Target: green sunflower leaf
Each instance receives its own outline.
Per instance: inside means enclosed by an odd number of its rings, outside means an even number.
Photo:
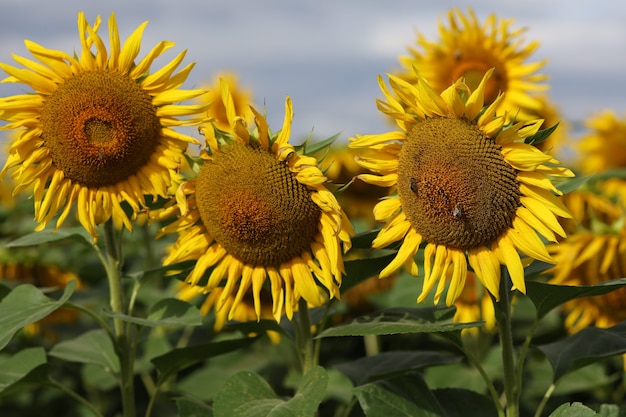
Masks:
[[[150,309],[147,318],[131,316],[123,314],[104,311],[109,317],[116,318],[131,323],[143,326],[151,327],[170,326],[198,326],[202,324],[202,316],[198,308],[187,302],[173,298],[168,298],[157,301]]]
[[[549,128],[540,130],[532,136],[525,138],[524,142],[528,144],[537,145],[544,141],[556,130],[560,123],[557,123]]]
[[[178,417],[213,417],[213,412],[211,408],[204,403],[197,400],[192,399],[182,397],[184,398],[178,398],[175,400],[178,413]]]
[[[324,368],[318,366],[310,370],[305,374],[300,382],[299,387],[293,398],[286,400],[280,398],[260,375],[248,371],[240,372],[228,379],[216,394],[214,401],[214,417],[229,417],[233,416],[246,417],[309,417],[315,415],[324,396],[328,383],[328,376]]]
[[[433,393],[428,387],[421,376],[415,372],[409,375],[405,375],[356,387],[354,393],[367,417],[394,416],[419,417],[442,417],[447,416]]]
[[[346,274],[342,281],[341,287],[341,291],[344,292],[363,281],[370,278],[375,279],[379,278],[371,278],[377,275],[393,260],[396,255],[396,252],[382,256],[349,260],[344,262]]]
[[[548,417],[600,417],[602,416],[591,409],[578,402],[573,403],[567,403],[563,404],[553,411]]]
[[[371,230],[359,233],[353,236],[351,240],[353,249],[367,249],[367,250],[371,249],[372,242],[378,234],[380,229]]]
[[[47,382],[47,361],[45,351],[42,347],[25,348],[10,357],[0,358],[0,395],[6,395],[22,388],[30,387],[34,384],[42,384]]]
[[[22,247],[35,246],[48,243],[56,242],[68,239],[71,239],[89,247],[93,247],[93,238],[81,227],[74,227],[72,228],[65,228],[54,231],[52,230],[46,230],[38,232],[34,232],[21,237],[7,243],[6,246],[11,248]]]
[[[254,337],[250,337],[209,343],[174,349],[163,355],[153,358],[151,361],[161,373],[161,378],[164,379],[177,372],[210,358],[243,348],[252,344],[258,338]]]
[[[62,295],[59,300],[54,300],[46,296],[43,292],[32,285],[28,284],[23,284],[16,287],[1,300],[0,304],[0,350],[4,348],[18,331],[27,325],[40,320],[59,308],[69,299],[75,288],[76,283],[73,279],[67,285]]]
[[[392,375],[410,372],[430,366],[454,363],[460,361],[461,357],[445,353],[433,351],[391,351],[369,356],[363,357],[353,361],[336,365],[335,368],[337,369],[349,378],[355,386],[363,385],[379,379],[387,378]]]
[[[321,151],[329,147],[332,143],[336,141],[340,134],[341,133],[337,133],[337,134],[325,139],[314,142],[310,142],[309,138],[301,145],[293,148],[297,150],[302,149],[303,154],[309,156]]]
[[[344,336],[384,335],[401,334],[424,333],[459,332],[463,329],[480,326],[483,322],[457,323],[449,321],[456,310],[452,307],[443,308],[439,307],[418,307],[416,308],[394,308],[386,309],[374,314],[359,317],[349,323],[329,328],[320,333],[316,338]]]
[[[112,342],[110,338],[104,330],[98,329],[82,334],[74,339],[57,343],[50,351],[48,355],[71,362],[75,362],[96,365],[111,373],[118,373],[120,369],[119,361]]]
[[[445,417],[494,417],[498,416],[498,412],[491,399],[472,390],[455,388],[438,389],[433,391],[434,395],[445,412]]]
[[[622,322],[612,327],[606,328],[588,327],[570,336],[556,342],[538,346],[537,347],[548,359],[554,371],[553,381],[555,382],[568,373],[581,368],[595,362],[614,356],[626,353],[626,322]]]
[[[583,185],[591,179],[594,178],[594,175],[590,175],[586,176],[578,176],[573,178],[569,178],[560,183],[556,185],[556,188],[564,194],[567,194],[577,189]]]
[[[537,317],[540,319],[547,315],[550,311],[564,303],[579,298],[593,296],[603,295],[621,288],[626,287],[626,278],[611,280],[588,286],[575,286],[557,285],[533,281],[526,282],[527,288],[527,295],[531,300],[535,306],[537,311]]]

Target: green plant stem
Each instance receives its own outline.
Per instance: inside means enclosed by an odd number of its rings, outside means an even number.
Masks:
[[[123,412],[123,417],[135,417],[134,380],[133,364],[134,360],[134,349],[131,345],[128,329],[123,320],[118,317],[113,318],[114,324],[115,339],[114,342],[120,363],[120,374],[119,378],[122,398]],[[106,260],[105,267],[109,284],[110,300],[110,305],[113,312],[120,314],[126,314],[126,310],[124,306],[124,291],[122,283],[122,276],[121,269],[122,265],[121,244],[117,242],[115,230],[112,220],[108,220],[104,225],[104,230],[106,249]]]
[[[298,321],[294,323],[294,327],[296,327],[296,340],[298,347],[303,375],[318,364],[314,354],[313,340],[311,330],[311,326],[307,302],[304,298],[300,298],[298,310]]]
[[[552,383],[547,390],[542,399],[536,411],[534,416],[536,417],[540,417],[549,399],[556,388],[556,383]]]
[[[105,320],[100,316],[93,311],[81,305],[69,302],[66,302],[63,306],[67,308],[75,309],[84,313],[88,315],[94,319],[103,330],[105,330],[111,339],[114,339],[114,334],[111,328]]]
[[[480,361],[476,356],[470,349],[466,349],[465,346],[460,346],[470,364],[477,370],[486,384],[488,390],[496,407],[497,411],[499,417],[504,417],[505,415],[504,410],[500,402],[498,394],[493,383],[487,374]]]
[[[93,413],[93,415],[97,417],[104,417],[97,408],[86,399],[74,391],[70,389],[64,385],[53,379],[49,377],[49,385],[58,389],[80,403]]]
[[[503,364],[505,394],[506,402],[505,408],[507,417],[519,417],[519,391],[520,387],[517,386],[517,373],[515,357],[515,352],[513,343],[511,319],[511,284],[509,274],[505,266],[502,266],[499,292],[500,300],[495,303],[496,318],[498,325]]]
[[[525,360],[528,353],[533,336],[539,325],[539,319],[536,319],[533,325],[529,331],[520,350],[517,365],[517,382],[518,391],[517,389],[518,403],[519,401],[519,397],[521,393],[523,374],[522,370],[524,369]]]

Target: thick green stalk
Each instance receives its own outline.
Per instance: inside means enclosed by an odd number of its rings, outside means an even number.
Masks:
[[[499,291],[500,300],[495,303],[496,317],[500,339],[500,343],[502,354],[504,378],[504,383],[506,403],[505,408],[507,417],[519,417],[519,392],[520,388],[517,384],[517,374],[520,370],[516,369],[515,351],[513,343],[511,319],[511,284],[508,272],[505,266],[501,266],[501,279]]]
[[[115,343],[116,350],[120,363],[120,374],[119,379],[122,398],[123,412],[123,417],[135,417],[134,379],[133,364],[133,354],[134,350],[131,344],[131,339],[126,325],[124,321],[117,317],[113,319],[114,323]],[[122,314],[126,314],[126,309],[124,305],[124,291],[122,283],[122,275],[121,271],[122,263],[121,247],[118,243],[113,222],[110,220],[104,224],[104,231],[107,256],[105,266],[109,285],[110,303],[111,308],[114,313]]]
[[[311,325],[307,303],[305,299],[301,298],[299,301],[298,314],[298,321],[293,323],[296,328],[296,340],[298,347],[301,363],[303,376],[309,370],[316,366],[317,359],[314,354],[313,340],[311,330]]]

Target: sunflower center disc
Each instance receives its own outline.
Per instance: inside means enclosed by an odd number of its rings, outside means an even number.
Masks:
[[[66,80],[44,103],[41,114],[42,135],[45,145],[50,151],[50,156],[58,170],[62,170],[65,176],[75,182],[88,187],[100,187],[116,184],[135,174],[140,168],[146,164],[158,145],[161,132],[161,125],[150,97],[135,81],[124,75],[117,72],[101,71],[91,71],[78,74]]]
[[[398,172],[398,192],[405,213],[412,226],[429,242],[460,249],[466,249],[493,242],[510,227],[520,204],[520,194],[516,171],[504,160],[499,147],[475,125],[463,119],[434,118],[425,120],[410,131],[400,153]]]
[[[289,260],[300,256],[313,242],[317,233],[321,211],[311,198],[309,189],[298,181],[286,165],[265,150],[235,143],[217,153],[211,161],[207,161],[200,170],[196,182],[196,202],[203,222],[209,234],[231,254],[246,264],[276,267]]]

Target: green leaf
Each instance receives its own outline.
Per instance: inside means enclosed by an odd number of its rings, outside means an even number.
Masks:
[[[21,350],[11,357],[5,359],[0,362],[0,392],[2,395],[36,384],[44,384],[47,380],[47,361],[45,351],[42,347],[34,347]]]
[[[179,371],[209,358],[243,348],[253,343],[257,338],[245,338],[209,343],[171,350],[171,351],[163,355],[153,358],[152,362],[161,373],[161,378],[165,378]]]
[[[100,366],[88,363],[82,366],[80,372],[83,383],[87,390],[98,390],[104,392],[111,390],[118,387],[118,378]]]
[[[586,176],[578,176],[573,178],[569,178],[566,180],[556,185],[556,188],[564,194],[567,194],[577,189],[583,185],[588,181],[594,177],[594,175],[590,175]]]
[[[325,139],[314,142],[310,142],[307,137],[307,141],[302,145],[298,147],[294,147],[297,149],[302,148],[304,155],[312,155],[328,147],[339,137],[340,133],[337,134]]]
[[[335,367],[349,378],[355,386],[366,384],[378,379],[381,379],[397,373],[404,373],[420,369],[434,365],[447,364],[460,361],[460,357],[434,351],[391,351],[357,359],[351,362],[336,365]]]
[[[353,249],[371,249],[372,243],[378,234],[380,229],[375,229],[367,231],[358,233],[352,237],[351,241]]]
[[[542,351],[548,359],[552,366],[554,371],[553,381],[557,381],[567,373],[611,356],[622,354],[626,352],[626,322],[622,322],[612,327],[604,328],[588,327],[573,335],[553,343],[538,346],[538,349]]]
[[[577,402],[572,403],[565,403],[560,406],[549,415],[549,417],[597,417],[601,416],[591,409]]]
[[[620,417],[620,410],[618,406],[614,404],[602,404],[599,411],[598,412],[601,417]]]
[[[467,323],[455,323],[448,320],[453,316],[455,311],[454,307],[443,308],[439,307],[419,307],[417,308],[392,308],[383,310],[373,315],[361,316],[349,323],[329,328],[320,333],[316,338],[325,337],[348,336],[381,335],[450,332],[459,332],[463,329],[480,326],[483,322]]]
[[[605,281],[597,284],[586,286],[575,286],[557,285],[533,281],[526,282],[527,288],[527,296],[531,299],[537,310],[537,316],[540,320],[553,309],[568,301],[584,297],[602,295],[626,287],[626,278],[616,279],[617,280]]]
[[[465,389],[453,388],[436,389],[433,392],[439,403],[444,410],[446,417],[498,417],[498,412],[491,399],[476,392]]]
[[[342,293],[363,281],[378,274],[393,260],[396,255],[395,251],[394,253],[378,257],[364,258],[345,261],[344,263],[346,274],[342,281],[341,287]]]
[[[213,412],[211,408],[204,403],[197,400],[183,397],[175,399],[179,417],[213,417]]]
[[[202,316],[198,308],[187,302],[173,298],[166,298],[159,301],[152,306],[146,318],[138,317],[107,311],[106,314],[113,318],[117,318],[121,320],[143,326],[153,327],[166,326],[198,326],[202,324]]]
[[[71,296],[77,283],[72,279],[67,285],[60,299],[56,301],[46,296],[38,289],[32,285],[28,284],[19,285],[12,290],[0,303],[0,350],[4,348],[18,331],[27,325],[38,321],[45,317],[62,306]]]
[[[309,417],[314,416],[323,398],[328,382],[328,376],[325,370],[320,366],[310,369],[303,377],[298,389],[293,398],[286,401],[278,397],[267,382],[258,374],[247,371],[237,373],[227,380],[216,394],[214,402],[214,411],[215,417]]]
[[[552,126],[548,128],[540,130],[532,136],[528,137],[524,140],[525,143],[535,145],[535,146],[541,143],[547,139],[556,129],[560,123],[557,123]]]
[[[52,230],[46,230],[38,232],[34,232],[21,237],[6,244],[6,247],[20,247],[35,246],[47,243],[57,242],[62,240],[71,239],[90,247],[93,247],[93,238],[87,233],[83,227],[74,227],[72,228],[65,228],[54,231]]]
[[[51,356],[72,362],[91,364],[97,365],[112,373],[118,373],[120,369],[118,357],[115,353],[114,347],[112,341],[104,330],[96,329],[85,333],[72,340],[61,342],[54,346],[49,353]]]
[[[354,393],[357,398],[362,409],[367,417],[379,417],[383,416],[394,417],[446,417],[438,401],[418,373],[411,374],[360,386],[354,389]]]

